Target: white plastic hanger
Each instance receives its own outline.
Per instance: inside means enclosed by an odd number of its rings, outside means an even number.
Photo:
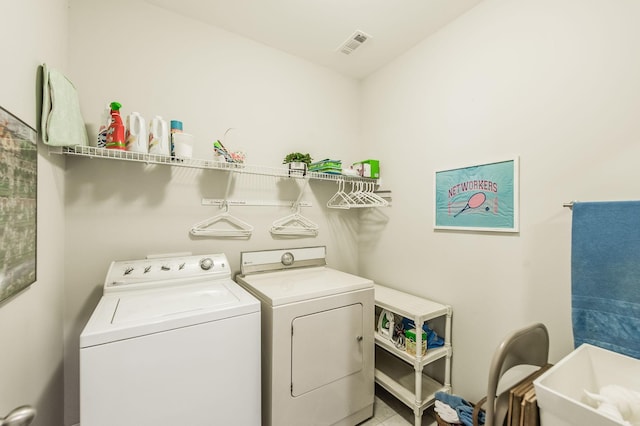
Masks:
[[[368,182],[363,184],[363,195],[370,205],[377,207],[384,207],[388,206],[388,201],[384,199],[375,193],[375,184],[372,182]]]
[[[303,180],[304,181],[297,199],[293,204],[291,208],[295,210],[295,213],[286,216],[273,222],[270,232],[275,235],[302,236],[317,236],[319,228],[317,224],[300,214],[301,201],[305,189],[308,183],[308,178]]]
[[[317,236],[319,228],[317,224],[300,214],[300,206],[298,203],[294,203],[294,207],[296,212],[273,222],[270,232],[277,235],[303,236],[308,235]]]
[[[353,201],[351,207],[368,207],[369,201],[366,196],[363,190],[364,184],[363,182],[352,182],[352,191],[348,195]]]
[[[196,236],[211,236],[234,237],[248,237],[252,234],[253,226],[232,215],[228,211],[228,203],[224,202],[222,206],[224,210],[222,213],[197,223],[191,228],[190,233]],[[213,228],[211,226],[221,222],[225,222],[232,226],[225,228]]]
[[[332,208],[345,209],[349,209],[353,201],[344,190],[345,185],[345,181],[341,179],[342,180],[338,180],[338,190],[327,202],[327,207]]]
[[[374,193],[375,186],[375,182],[367,182],[359,181],[357,182],[351,182],[351,191],[348,193],[344,192],[344,181],[342,184],[337,193],[328,201],[327,206],[333,208],[341,208],[345,209],[350,208],[381,207],[385,207],[389,205],[388,201]]]

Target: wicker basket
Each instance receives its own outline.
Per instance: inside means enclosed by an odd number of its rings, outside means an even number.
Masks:
[[[461,423],[457,423],[453,424],[452,423],[448,423],[441,419],[439,415],[436,413],[434,413],[438,426],[450,426],[461,425]]]

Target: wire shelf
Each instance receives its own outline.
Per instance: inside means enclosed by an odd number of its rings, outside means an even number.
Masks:
[[[298,171],[289,170],[288,168],[223,162],[213,160],[177,158],[163,155],[149,154],[79,145],[67,147],[49,147],[49,153],[57,154],[137,162],[148,164],[156,164],[190,168],[227,171],[237,173],[295,178],[305,178],[319,180],[357,182],[376,182],[376,179],[365,178],[356,176],[338,175],[315,172],[308,172],[304,175]]]

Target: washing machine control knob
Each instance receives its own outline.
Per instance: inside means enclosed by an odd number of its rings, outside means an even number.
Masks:
[[[200,260],[200,267],[204,270],[208,270],[212,267],[214,263],[212,259],[210,258],[204,258]]]
[[[292,253],[290,252],[286,252],[282,255],[281,259],[281,263],[285,266],[289,266],[292,265],[294,261],[294,257]]]

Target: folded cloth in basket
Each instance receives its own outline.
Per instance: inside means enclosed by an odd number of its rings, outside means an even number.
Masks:
[[[440,401],[448,405],[454,409],[458,415],[460,422],[461,423],[466,426],[473,426],[473,407],[470,403],[459,396],[439,391],[434,394],[436,401]],[[480,424],[484,424],[485,420],[485,413],[481,411],[478,419]]]
[[[43,78],[41,129],[42,141],[47,145],[60,146],[88,145],[88,139],[84,122],[80,110],[79,100],[75,87],[61,72],[42,64]]]
[[[458,415],[454,408],[443,402],[437,399],[434,404],[434,410],[442,420],[450,424],[459,424],[460,422]]]

